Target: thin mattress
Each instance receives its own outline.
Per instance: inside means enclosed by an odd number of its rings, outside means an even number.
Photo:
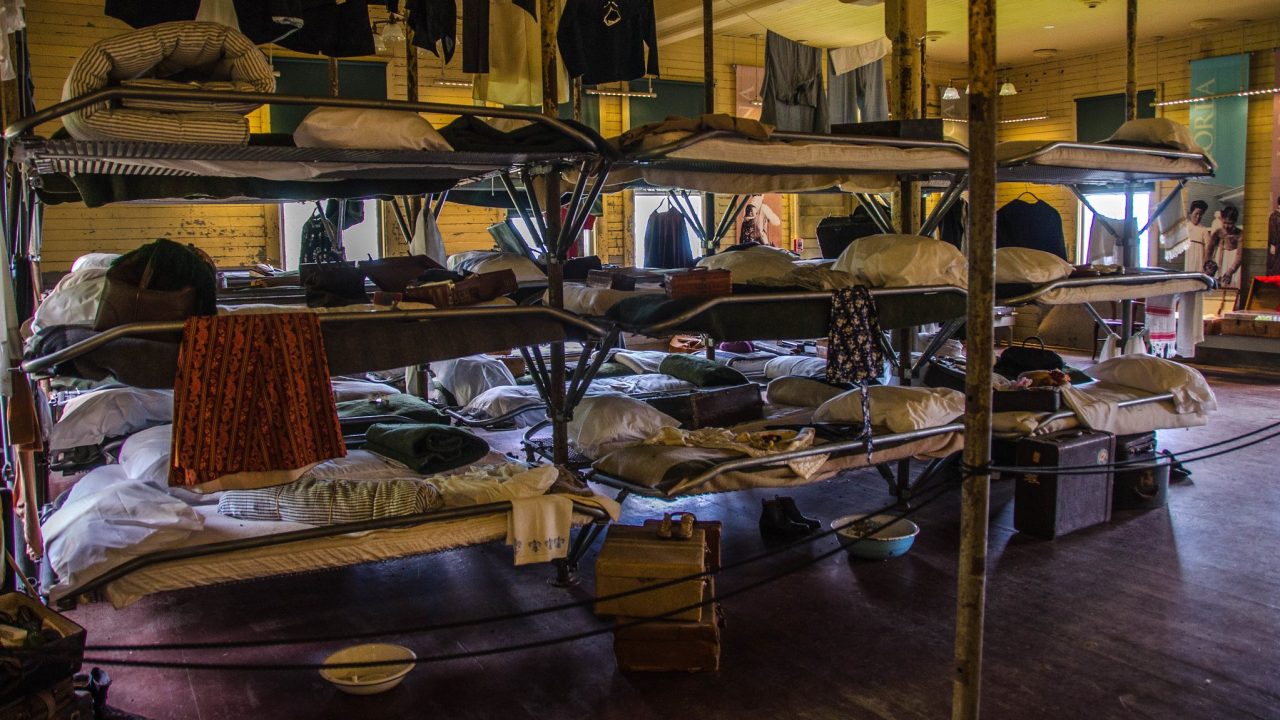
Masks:
[[[1020,305],[1034,302],[1049,305],[1063,305],[1128,300],[1193,292],[1203,292],[1214,287],[1213,279],[1199,273],[1175,273],[1149,272],[1137,275],[1117,275],[1088,278],[1070,278],[1050,283],[1027,292],[1022,292],[998,298],[997,303],[1004,305]]]
[[[1002,142],[997,147],[998,176],[1001,181],[1013,181],[1067,184],[1190,178],[1214,175],[1213,161],[1203,154],[1166,148],[1130,146],[1097,143],[1051,142],[1029,140]]]

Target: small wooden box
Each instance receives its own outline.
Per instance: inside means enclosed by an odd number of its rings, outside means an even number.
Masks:
[[[719,606],[708,604],[699,621],[659,621],[617,628],[614,634],[614,651],[619,670],[641,672],[713,672],[719,670],[720,652]],[[714,595],[713,584],[707,583],[705,600]]]
[[[721,269],[695,268],[690,270],[667,274],[665,283],[667,296],[672,299],[705,297],[708,298],[732,295],[732,286],[731,271]]]
[[[1263,312],[1280,312],[1280,285],[1261,282],[1256,278],[1251,278],[1250,283],[1242,309],[1246,311]]]
[[[662,539],[657,537],[655,528],[621,525],[611,525],[596,562],[596,596],[606,596],[706,572],[706,539],[704,530],[695,529],[689,539]],[[656,617],[679,608],[696,605],[704,595],[704,578],[698,577],[651,591],[599,602],[595,606],[595,614],[633,617]],[[697,622],[704,615],[700,606],[669,615],[664,620]]]
[[[1245,336],[1271,338],[1280,338],[1280,314],[1276,313],[1242,312],[1227,312],[1219,321],[1219,333],[1225,335]]]
[[[667,395],[645,399],[648,404],[678,420],[687,429],[697,429],[705,427],[726,427],[763,418],[763,402],[758,385],[752,383],[742,385],[700,390],[684,393]]]

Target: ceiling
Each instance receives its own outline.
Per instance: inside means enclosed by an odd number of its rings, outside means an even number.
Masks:
[[[997,10],[999,63],[1007,65],[1034,61],[1033,49],[1055,48],[1063,55],[1073,55],[1106,48],[1122,47],[1125,41],[1126,0],[1086,0],[1099,5],[1090,9],[1084,0],[999,0]],[[857,0],[847,3],[836,0],[713,0],[716,33],[740,36],[763,35],[767,29],[814,46],[837,47],[865,42],[884,34],[884,10],[882,0]],[[1244,21],[1280,18],[1280,3],[1275,0],[1139,0],[1138,41],[1203,32],[1191,28],[1191,21],[1211,17],[1221,21],[1215,30],[1225,30]],[[928,30],[947,33],[929,46],[929,58],[946,62],[965,63],[967,55],[967,0],[927,0]],[[655,0],[659,42],[664,44],[701,36],[701,0]]]

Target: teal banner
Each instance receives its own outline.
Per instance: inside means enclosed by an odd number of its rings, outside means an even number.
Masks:
[[[1214,183],[1231,188],[1242,187],[1245,181],[1246,145],[1248,114],[1248,97],[1231,97],[1190,105],[1190,128],[1195,140],[1216,161],[1218,168]],[[1191,97],[1198,97],[1247,90],[1249,81],[1249,54],[1238,54],[1190,61]]]

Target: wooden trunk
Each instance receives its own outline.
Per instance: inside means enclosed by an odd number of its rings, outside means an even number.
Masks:
[[[1130,461],[1151,461],[1153,466],[1127,470],[1115,470],[1114,477],[1112,509],[1117,510],[1142,510],[1163,507],[1168,503],[1170,468],[1168,463],[1154,464],[1157,457],[1156,433],[1151,433],[1117,436],[1115,440],[1115,459],[1116,463]]]
[[[745,422],[760,420],[763,416],[763,402],[758,385],[752,383],[742,385],[702,390],[645,399],[648,404],[680,421],[685,429],[697,429],[705,427],[726,427]]]
[[[703,530],[695,529],[689,539],[662,539],[657,537],[656,528],[621,525],[611,525],[596,562],[596,595],[600,597],[654,585],[674,579],[703,573],[706,569],[706,536]],[[597,602],[595,608],[596,614],[635,617],[657,617],[680,608],[697,605],[702,597],[705,583],[704,578],[698,577],[643,593]],[[698,621],[703,615],[702,607],[693,607],[667,616],[668,620]]]
[[[1016,530],[1032,536],[1049,539],[1110,520],[1114,473],[1108,468],[1100,468],[1095,472],[1083,474],[1077,470],[1070,474],[1047,474],[1027,473],[1016,477],[1014,524]],[[1109,433],[1090,430],[1068,430],[1043,436],[1024,438],[1017,442],[1017,466],[1043,467],[1048,469],[1110,464],[1114,455],[1114,437]]]
[[[1280,312],[1280,285],[1260,282],[1256,277],[1251,279],[1244,304],[1242,306],[1243,310],[1248,311],[1270,313]]]
[[[706,545],[705,552],[707,572],[718,572],[721,566],[721,549],[722,523],[718,521],[695,521],[694,528],[703,531]],[[643,528],[656,532],[662,522],[658,519],[644,520]]]
[[[614,649],[618,670],[642,672],[711,672],[719,670],[720,650],[720,610],[718,604],[709,604],[699,621],[659,621],[616,628],[614,635]],[[704,600],[714,596],[713,584],[708,583]],[[619,623],[626,623],[626,618],[620,618]]]
[[[1270,313],[1248,312],[1228,312],[1218,320],[1218,333],[1225,335],[1229,335],[1274,338],[1280,338],[1280,314],[1274,312]]]

